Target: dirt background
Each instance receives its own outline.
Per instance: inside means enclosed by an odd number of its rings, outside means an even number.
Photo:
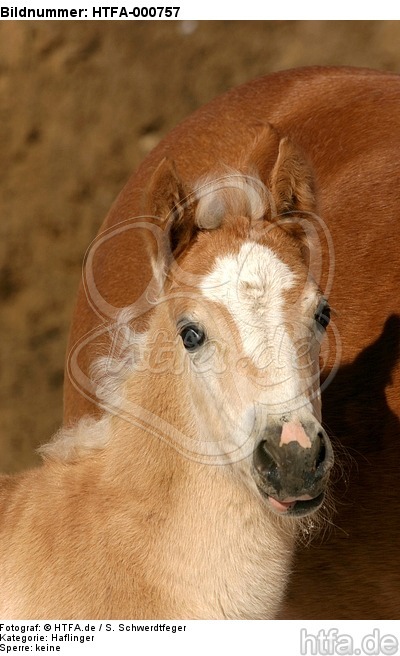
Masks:
[[[36,462],[34,447],[48,439],[61,422],[63,369],[70,318],[81,271],[81,260],[111,204],[134,168],[165,133],[200,105],[233,86],[269,72],[303,65],[322,64],[366,66],[400,72],[400,22],[277,21],[273,22],[12,22],[0,22],[0,469],[13,472]]]

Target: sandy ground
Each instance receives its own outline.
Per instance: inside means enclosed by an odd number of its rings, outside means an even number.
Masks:
[[[35,462],[34,447],[48,439],[61,422],[63,373],[67,334],[84,253],[113,200],[134,168],[166,132],[201,104],[229,88],[257,76],[282,69],[311,64],[357,65],[395,71],[400,69],[400,22],[391,22],[165,22],[21,22],[0,23],[0,211],[1,215],[0,264],[0,469],[10,472]]]

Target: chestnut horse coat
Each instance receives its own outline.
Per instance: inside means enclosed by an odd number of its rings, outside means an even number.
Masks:
[[[333,242],[334,257],[327,238],[323,244],[322,284],[329,284],[328,267],[334,266],[333,286],[328,290],[336,332],[336,348],[328,353],[322,374],[326,379],[339,353],[339,371],[323,392],[323,421],[336,446],[338,465],[334,485],[337,510],[323,540],[317,539],[307,548],[300,547],[282,616],[288,618],[393,619],[400,614],[400,572],[398,561],[400,538],[400,502],[398,497],[400,425],[400,251],[398,234],[400,206],[400,76],[361,69],[314,67],[272,74],[236,88],[201,108],[170,133],[147,157],[117,198],[99,232],[109,231],[86,262],[85,285],[80,288],[72,324],[69,351],[83,338],[84,345],[74,363],[85,373],[98,352],[100,339],[84,340],[89,331],[114,321],[119,308],[136,303],[139,327],[146,324],[146,291],[151,275],[149,253],[154,246],[150,231],[144,227],[125,228],[143,220],[147,184],[154,170],[165,155],[174,162],[179,177],[190,187],[203,176],[226,165],[237,169],[261,125],[271,123],[281,135],[290,137],[305,152],[316,174],[319,213]],[[87,389],[85,397],[66,375],[65,392],[65,424],[85,414],[98,412]],[[70,359],[66,369],[74,377]]]

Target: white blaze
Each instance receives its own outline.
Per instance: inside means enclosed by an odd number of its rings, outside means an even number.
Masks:
[[[245,355],[249,357],[256,367],[265,374],[261,397],[253,400],[267,403],[270,411],[282,412],[289,411],[301,392],[300,374],[296,367],[296,359],[294,345],[285,325],[285,305],[284,292],[294,287],[297,278],[292,270],[269,248],[254,242],[244,242],[238,253],[217,258],[212,272],[203,279],[201,286],[202,292],[207,299],[223,304],[229,311],[239,331]]]

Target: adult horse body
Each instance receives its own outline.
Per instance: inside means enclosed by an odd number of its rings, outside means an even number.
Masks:
[[[86,413],[97,414],[88,384],[82,383],[96,354],[85,337],[91,330],[93,337],[117,318],[119,308],[131,306],[139,328],[148,325],[146,292],[152,275],[150,252],[154,247],[153,236],[140,218],[146,213],[145,193],[154,172],[164,157],[173,160],[180,180],[189,188],[211,171],[218,171],[222,165],[236,169],[254,141],[256,129],[268,122],[302,148],[312,164],[318,188],[318,211],[328,228],[335,250],[335,274],[329,300],[336,312],[335,321],[341,341],[341,366],[336,377],[324,394],[324,420],[333,434],[346,446],[358,465],[350,470],[351,479],[344,495],[338,480],[338,512],[334,520],[336,526],[322,544],[303,551],[296,562],[283,616],[297,618],[396,618],[400,611],[400,576],[396,562],[400,537],[397,481],[399,466],[400,369],[398,363],[399,341],[399,285],[400,251],[397,240],[400,193],[399,176],[400,128],[400,78],[396,75],[364,70],[315,67],[274,74],[240,86],[202,108],[171,132],[145,160],[121,193],[102,226],[96,248],[87,262],[84,287],[80,290],[71,331],[70,348],[84,343],[69,369],[65,387],[65,422],[69,424]],[[327,262],[329,251],[322,243],[322,259]],[[333,356],[328,355],[325,373],[333,366]],[[264,166],[272,168],[275,155],[271,156]],[[323,264],[321,276],[327,278]],[[76,370],[84,373],[80,381]]]

